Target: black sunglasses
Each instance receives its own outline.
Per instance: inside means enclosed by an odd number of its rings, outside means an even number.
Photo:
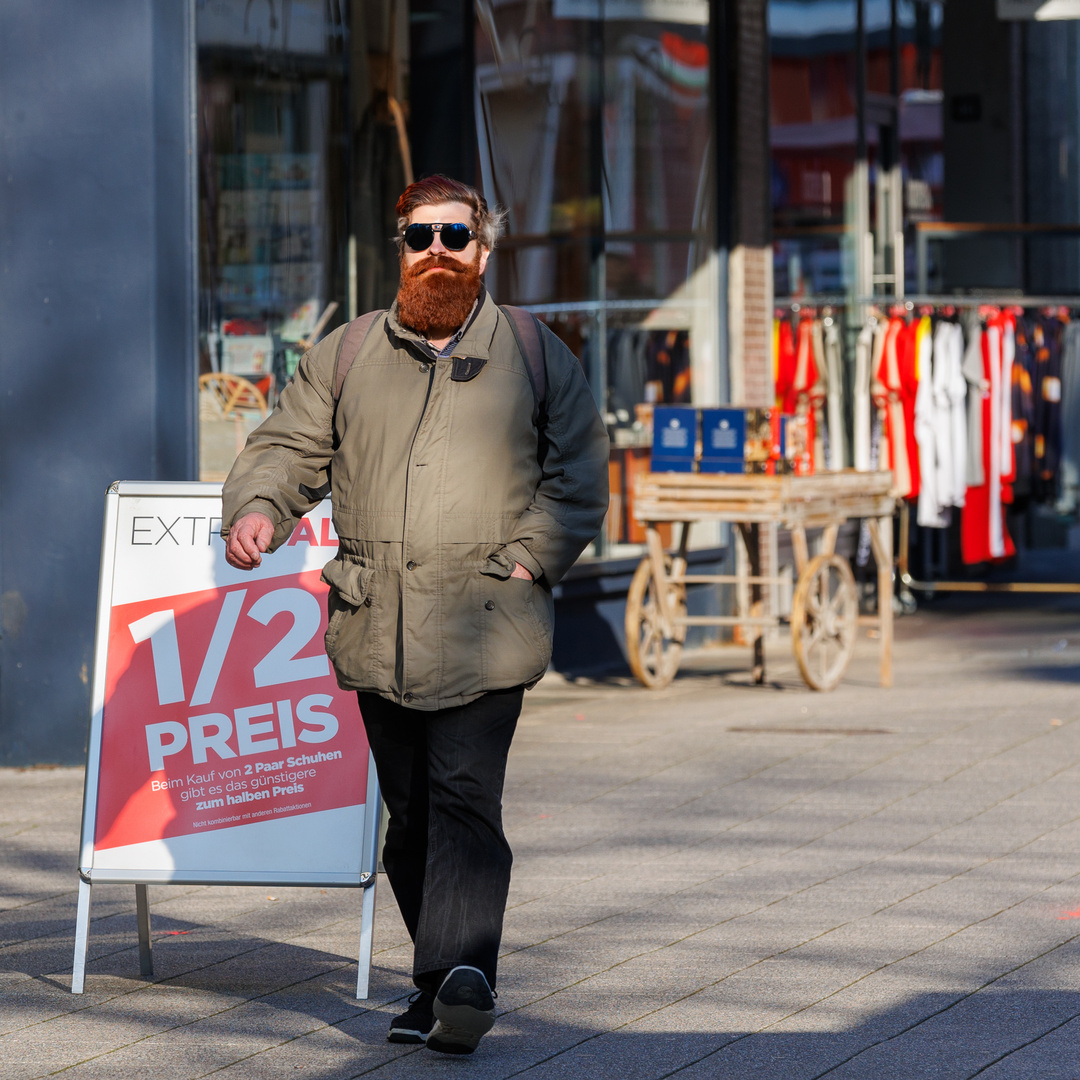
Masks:
[[[459,222],[450,224],[438,223],[425,224],[417,223],[408,225],[403,232],[404,242],[409,249],[415,252],[425,251],[433,244],[435,232],[439,233],[444,247],[451,251],[463,251],[471,241],[477,237],[477,233],[465,224]]]

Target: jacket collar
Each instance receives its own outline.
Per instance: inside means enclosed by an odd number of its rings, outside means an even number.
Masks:
[[[490,359],[490,350],[498,319],[498,309],[481,281],[476,307],[462,337],[453,350],[453,355],[465,356],[485,360]],[[433,356],[424,338],[415,332],[402,326],[398,318],[398,307],[396,299],[388,312],[387,325],[392,335],[401,342],[417,343],[425,354]]]

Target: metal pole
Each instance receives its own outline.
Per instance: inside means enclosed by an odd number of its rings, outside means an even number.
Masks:
[[[145,977],[149,977],[153,975],[152,947],[150,933],[150,918],[148,896],[148,886],[144,884],[135,884],[140,966],[140,974]]]

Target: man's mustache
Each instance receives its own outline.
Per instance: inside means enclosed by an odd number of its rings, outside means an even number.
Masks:
[[[417,276],[431,269],[440,268],[459,273],[465,273],[471,268],[470,264],[466,263],[448,256],[435,254],[427,256],[407,269],[410,276]]]

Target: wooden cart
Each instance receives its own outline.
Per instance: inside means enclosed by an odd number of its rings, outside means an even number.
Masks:
[[[840,682],[854,651],[859,621],[877,626],[880,637],[880,685],[891,686],[893,534],[892,473],[843,471],[803,477],[649,473],[638,478],[634,514],[646,526],[648,553],[635,572],[626,606],[626,633],[629,662],[636,677],[647,687],[660,688],[670,683],[678,669],[687,627],[694,625],[747,627],[752,637],[754,678],[759,684],[765,679],[763,631],[782,622],[777,615],[763,613],[763,587],[783,580],[761,574],[759,532],[762,524],[775,524],[790,531],[797,575],[790,619],[794,655],[804,681],[815,690],[831,690]],[[694,521],[725,521],[734,524],[746,550],[748,573],[729,575],[688,574],[686,557],[689,528]],[[834,552],[839,526],[848,519],[866,519],[878,570],[878,616],[860,620],[854,579],[848,562]],[[696,584],[748,585],[750,612],[729,616],[689,616],[686,605],[686,586]],[[657,525],[674,521],[682,524],[678,548],[673,554],[665,552]],[[810,558],[806,530],[822,528],[821,552]]]

